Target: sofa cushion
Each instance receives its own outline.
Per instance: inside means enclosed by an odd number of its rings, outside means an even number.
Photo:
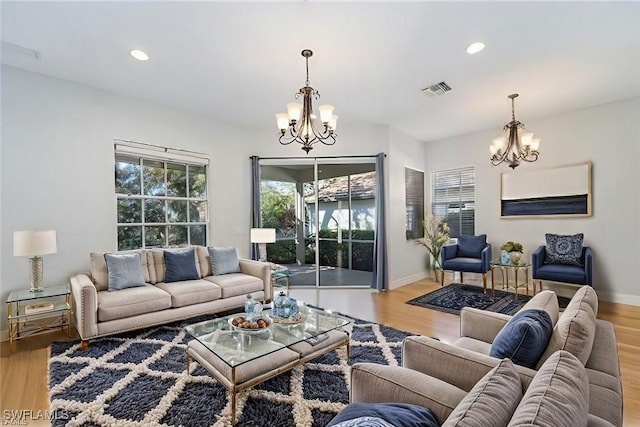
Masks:
[[[144,286],[145,284],[141,263],[141,253],[121,254],[112,254],[108,253],[104,255],[108,274],[108,291],[116,291],[128,288]]]
[[[589,358],[593,346],[596,328],[596,315],[594,307],[597,313],[597,296],[594,290],[589,286],[584,286],[578,290],[560,317],[554,329],[546,349],[538,363],[538,367],[542,365],[546,359],[559,350],[566,350],[578,358],[584,365]]]
[[[538,310],[544,310],[549,315],[553,325],[557,323],[559,316],[559,305],[557,296],[555,292],[550,290],[544,290],[535,295],[522,307],[521,311],[533,309]]]
[[[165,282],[166,278],[166,268],[164,256],[164,251],[181,252],[189,251],[192,253],[198,274],[200,277],[200,264],[201,263],[197,262],[195,251],[191,251],[191,248],[163,248],[161,249],[157,248],[150,251],[153,257],[153,266],[155,270],[155,283]]]
[[[480,258],[482,250],[486,247],[486,234],[481,234],[477,236],[468,236],[462,235],[458,237],[457,244],[458,245],[457,252],[457,257]]]
[[[90,275],[97,291],[108,290],[108,274],[105,259],[105,252],[90,252]],[[115,252],[117,254],[140,253],[141,257],[140,262],[141,260],[142,271],[145,283],[150,281],[148,266],[148,261],[145,250],[136,250],[134,251],[127,251]]]
[[[507,424],[522,397],[522,388],[520,377],[510,359],[503,359],[498,365],[481,378],[454,410],[444,423],[442,427],[465,426],[503,426]]]
[[[583,265],[582,260],[582,252],[583,234],[581,233],[573,235],[561,235],[548,233],[544,235],[546,239],[545,257],[544,264],[562,264],[575,265],[579,266]]]
[[[214,283],[222,288],[222,298],[227,298],[240,295],[245,295],[252,292],[264,291],[264,285],[261,279],[253,276],[241,273],[231,273],[226,275],[204,277],[206,278],[203,279]]]
[[[508,426],[571,426],[579,427],[587,425],[589,405],[589,385],[584,366],[575,356],[565,351],[560,351],[553,354],[541,367],[528,387]]]
[[[200,275],[196,268],[196,258],[194,254],[194,250],[190,248],[190,250],[177,252],[169,251],[164,251],[165,271],[165,283],[200,279]]]
[[[211,263],[212,275],[217,276],[232,273],[240,273],[239,259],[235,247],[209,247],[208,250],[210,257]]]
[[[162,310],[171,307],[171,296],[162,290],[157,288],[153,285],[145,284],[145,286],[125,289],[115,292],[102,291],[97,293],[98,305],[98,320],[101,322],[130,317],[141,314]]]
[[[390,426],[399,427],[438,427],[440,426],[430,409],[416,405],[401,403],[365,403],[355,402],[348,405],[328,423],[327,427],[355,427],[359,426],[380,427]],[[383,419],[385,422],[378,421]]]
[[[203,246],[195,246],[196,254],[199,261],[200,270],[201,278],[212,275],[211,264],[209,253],[207,248]]]
[[[211,301],[222,298],[222,289],[217,285],[209,281],[200,279],[195,280],[181,281],[166,283],[159,283],[155,286],[171,295],[171,307],[176,308]]]
[[[522,310],[515,314],[502,329],[498,334],[494,340],[491,347],[490,356],[498,358],[509,358],[516,364],[528,367],[534,369],[540,357],[546,348],[553,330],[553,326],[552,321],[548,313],[543,310],[532,310]]]

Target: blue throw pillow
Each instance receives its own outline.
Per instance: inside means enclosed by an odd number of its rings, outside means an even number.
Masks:
[[[213,276],[233,273],[237,273],[241,272],[236,247],[209,247],[208,250],[211,262],[212,272]]]
[[[457,245],[458,245],[457,253],[457,257],[481,258],[481,254],[482,250],[486,247],[486,234],[482,234],[477,236],[464,236],[462,235],[458,237]]]
[[[490,352],[490,356],[500,359],[509,358],[516,364],[534,369],[547,346],[553,331],[553,323],[547,311],[532,309],[518,312],[507,323],[497,335],[492,344]]]
[[[121,254],[115,254],[105,253],[104,255],[108,276],[108,291],[115,291],[128,288],[145,286],[145,282],[141,262],[141,253]]]
[[[581,233],[573,235],[560,235],[547,233],[545,234],[546,242],[546,254],[544,264],[564,264],[582,266],[582,252],[583,234]]]
[[[165,283],[199,279],[199,277],[195,263],[194,250],[190,249],[191,250],[175,252],[164,250],[164,258],[166,271],[165,274]]]
[[[439,424],[431,411],[427,408],[416,405],[399,403],[351,403],[330,421],[327,427],[354,427],[358,426],[377,427],[388,427],[390,423],[394,427],[439,427]]]

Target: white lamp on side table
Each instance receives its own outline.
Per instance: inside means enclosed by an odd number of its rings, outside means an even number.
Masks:
[[[250,236],[251,243],[255,243],[259,244],[259,261],[266,262],[267,256],[266,247],[266,243],[272,243],[276,242],[276,230],[272,228],[252,228]]]
[[[41,255],[57,253],[56,233],[55,229],[48,231],[15,231],[13,235],[13,256],[28,256],[30,261],[30,276],[31,284],[30,291],[35,292],[42,291],[43,263]]]

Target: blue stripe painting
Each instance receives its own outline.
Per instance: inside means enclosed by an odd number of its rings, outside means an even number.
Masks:
[[[501,216],[555,215],[588,214],[588,194],[580,195],[536,198],[507,200],[501,200]]]

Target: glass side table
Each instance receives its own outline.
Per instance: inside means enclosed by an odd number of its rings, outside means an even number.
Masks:
[[[271,283],[273,288],[285,287],[288,295],[289,287],[289,282],[290,270],[285,266],[273,263],[270,263],[271,271]]]
[[[10,293],[6,302],[7,306],[10,347],[13,351],[13,341],[51,331],[58,328],[62,329],[67,328],[67,334],[70,338],[70,318],[71,306],[69,285],[46,287],[40,292],[33,292],[26,290],[14,291]]]
[[[502,263],[500,258],[490,261],[491,275],[491,283],[492,295],[495,295],[494,281],[494,273],[495,269],[500,269],[502,276],[502,285],[508,289],[513,287],[515,294],[515,300],[518,300],[518,288],[524,288],[527,296],[529,293],[529,268],[532,264],[522,261],[517,264],[509,263]],[[514,284],[509,283],[509,270],[514,270]],[[522,282],[518,282],[519,272],[523,270],[524,277]],[[533,295],[535,295],[535,285],[534,283],[533,291]]]

